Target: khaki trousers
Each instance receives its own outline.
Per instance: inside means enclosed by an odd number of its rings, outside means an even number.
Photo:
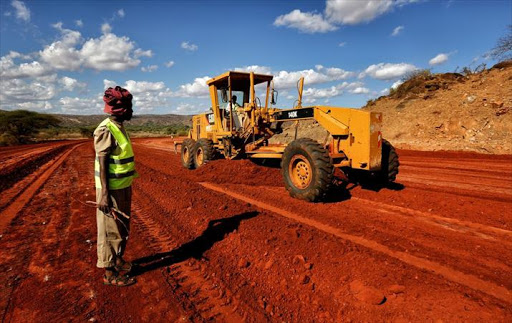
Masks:
[[[122,216],[119,216],[117,221],[112,217],[106,215],[97,208],[97,227],[98,231],[97,242],[97,267],[102,268],[106,268],[113,267],[118,256],[122,257],[125,251],[129,230],[130,221]],[[132,187],[122,189],[109,191],[109,197],[114,207],[128,215],[131,215],[131,209]],[[96,192],[97,203],[99,203],[101,198],[101,189],[97,189]],[[119,223],[121,221],[125,224]]]

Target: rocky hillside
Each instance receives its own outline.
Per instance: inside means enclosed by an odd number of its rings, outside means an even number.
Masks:
[[[407,80],[388,95],[369,101],[362,109],[369,111],[383,112],[383,135],[398,148],[430,151],[437,150],[474,151],[483,153],[502,154],[512,154],[512,60],[495,65],[493,68],[474,73],[467,71],[463,74],[455,73],[431,74],[427,71],[422,71],[410,76]],[[315,122],[308,121],[300,123],[298,136],[312,138],[323,143],[328,133]],[[281,134],[270,139],[271,143],[287,143],[294,139],[293,123],[289,123]]]
[[[422,150],[460,150],[499,154],[512,154],[512,62],[497,64],[491,69],[465,75],[454,73],[439,74],[419,73],[402,84],[388,95],[369,102],[363,109],[370,111],[376,111],[384,113],[383,130],[385,137],[398,147]]]

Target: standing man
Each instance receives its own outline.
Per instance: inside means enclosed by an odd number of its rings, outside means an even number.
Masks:
[[[134,156],[130,140],[123,126],[123,121],[132,119],[132,96],[128,90],[117,86],[113,88],[108,88],[103,98],[105,104],[104,111],[111,116],[101,122],[94,132],[94,145],[96,153],[95,168],[95,180],[97,200],[97,227],[98,231],[97,244],[97,252],[98,258],[97,267],[106,269],[103,281],[105,285],[126,286],[134,284],[135,280],[127,275],[132,268],[132,264],[123,259],[129,232],[129,217],[131,212],[132,182],[137,175],[135,169]]]

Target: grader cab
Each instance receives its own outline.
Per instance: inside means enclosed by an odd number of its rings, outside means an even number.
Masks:
[[[212,159],[222,157],[228,159],[240,158],[263,159],[280,159],[284,183],[291,196],[313,202],[322,200],[331,189],[335,167],[346,173],[354,171],[373,175],[373,179],[382,183],[394,181],[398,172],[398,156],[390,143],[383,139],[381,131],[382,114],[349,108],[322,106],[302,106],[302,94],[304,79],[299,80],[297,105],[292,109],[279,109],[275,107],[277,94],[273,86],[273,76],[260,74],[229,71],[207,81],[211,100],[211,111],[193,116],[191,130],[181,146],[181,158],[183,166],[189,169],[199,168]],[[275,134],[282,131],[283,122],[292,121],[296,124],[304,120],[314,120],[330,134],[323,143],[307,138],[297,138],[297,128],[295,128],[295,139],[287,145],[281,144],[269,144],[269,139]],[[265,96],[263,101],[255,95],[257,91]]]

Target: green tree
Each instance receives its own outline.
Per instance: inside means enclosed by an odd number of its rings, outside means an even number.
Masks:
[[[59,126],[60,120],[53,116],[25,110],[15,110],[13,111],[7,111],[0,113],[0,133],[5,133],[14,136],[22,141],[26,138],[30,137],[38,133],[41,129]]]

